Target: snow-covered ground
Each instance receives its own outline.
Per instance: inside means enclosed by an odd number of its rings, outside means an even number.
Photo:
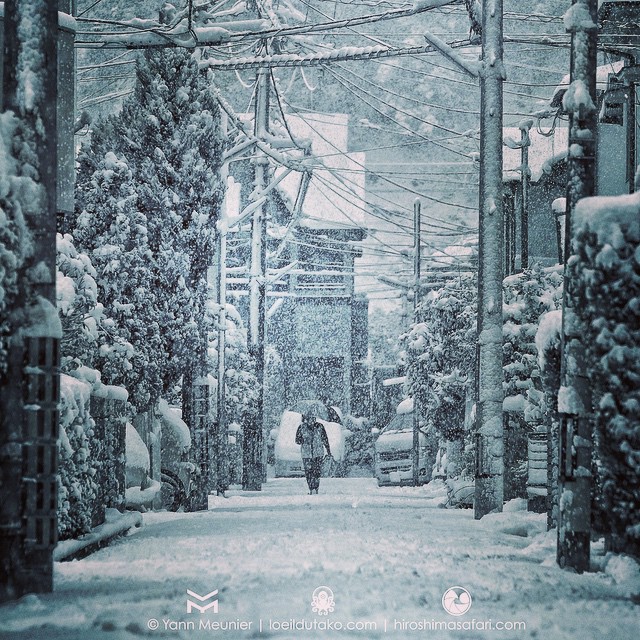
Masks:
[[[557,640],[632,640],[640,628],[640,606],[633,603],[632,594],[640,593],[639,566],[627,558],[597,557],[604,571],[580,576],[559,570],[554,561],[555,539],[544,531],[544,516],[518,511],[519,503],[509,503],[505,513],[474,521],[472,511],[437,508],[444,496],[442,485],[413,488],[379,488],[371,477],[346,479],[322,479],[319,496],[306,496],[304,479],[271,479],[259,494],[231,491],[228,498],[212,498],[208,513],[145,513],[144,527],[83,560],[56,564],[54,594],[24,597],[20,602],[0,607],[0,637],[24,639],[181,638],[270,638],[302,640],[308,638],[399,638],[430,637],[439,639],[534,638]],[[443,593],[453,586],[466,588],[471,596],[471,607],[464,615],[452,616],[442,606]],[[312,611],[312,594],[321,585],[333,591],[335,609],[325,614]],[[218,598],[218,608],[187,612],[187,599],[204,608]],[[201,596],[219,592],[202,601],[186,594],[187,589]]]

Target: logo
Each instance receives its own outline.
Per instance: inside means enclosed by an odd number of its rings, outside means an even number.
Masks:
[[[472,603],[472,599],[469,591],[462,587],[458,586],[454,586],[447,589],[443,595],[442,600],[442,607],[451,615],[456,616],[460,616],[466,613],[470,608]]]
[[[193,609],[199,610],[201,614],[210,609],[213,609],[213,613],[218,613],[218,591],[217,589],[204,596],[202,596],[188,589],[186,591],[187,595],[192,597],[203,603],[210,600],[207,604],[198,604],[187,598],[186,607],[187,613],[192,613]],[[212,601],[211,599],[215,596],[217,596]]]
[[[312,611],[319,615],[327,615],[329,613],[334,611],[335,605],[334,595],[331,589],[325,586],[320,586],[313,591],[311,604],[312,604]]]

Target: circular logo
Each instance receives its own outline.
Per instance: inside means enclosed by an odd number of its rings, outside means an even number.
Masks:
[[[325,586],[320,586],[313,591],[312,598],[312,610],[319,615],[327,615],[329,613],[334,611],[335,605],[334,595],[331,589]]]
[[[468,590],[459,586],[454,586],[447,589],[443,595],[442,600],[442,606],[450,615],[457,616],[463,615],[470,609],[472,602],[471,596]]]

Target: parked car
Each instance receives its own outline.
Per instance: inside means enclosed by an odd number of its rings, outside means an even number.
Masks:
[[[375,443],[375,474],[379,486],[388,485],[404,485],[413,483],[413,408],[411,403],[404,401],[398,406],[398,412],[384,429],[380,431]],[[423,484],[427,479],[427,442],[425,434],[419,431],[419,477]]]
[[[271,436],[274,440],[275,477],[304,477],[304,471],[300,446],[294,442],[297,429],[301,422],[304,409],[298,411],[287,410],[282,415],[279,427],[273,430]],[[324,425],[328,437],[332,455],[337,464],[343,460],[345,448],[345,430],[341,424],[331,420],[318,417],[318,421]],[[323,471],[323,475],[333,475],[334,469],[327,466]],[[334,420],[340,416],[335,413],[331,415]],[[330,417],[328,412],[323,415]]]
[[[175,511],[186,506],[191,486],[191,477],[195,467],[189,460],[189,450],[191,446],[191,437],[188,427],[181,418],[181,410],[177,407],[170,407],[166,401],[161,400],[159,404],[158,415],[161,422],[161,488],[162,506],[168,510]]]

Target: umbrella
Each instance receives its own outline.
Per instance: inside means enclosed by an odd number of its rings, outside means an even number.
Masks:
[[[318,400],[302,400],[295,404],[293,410],[302,414],[310,414],[319,419],[328,420],[329,418],[328,410],[324,404]]]

